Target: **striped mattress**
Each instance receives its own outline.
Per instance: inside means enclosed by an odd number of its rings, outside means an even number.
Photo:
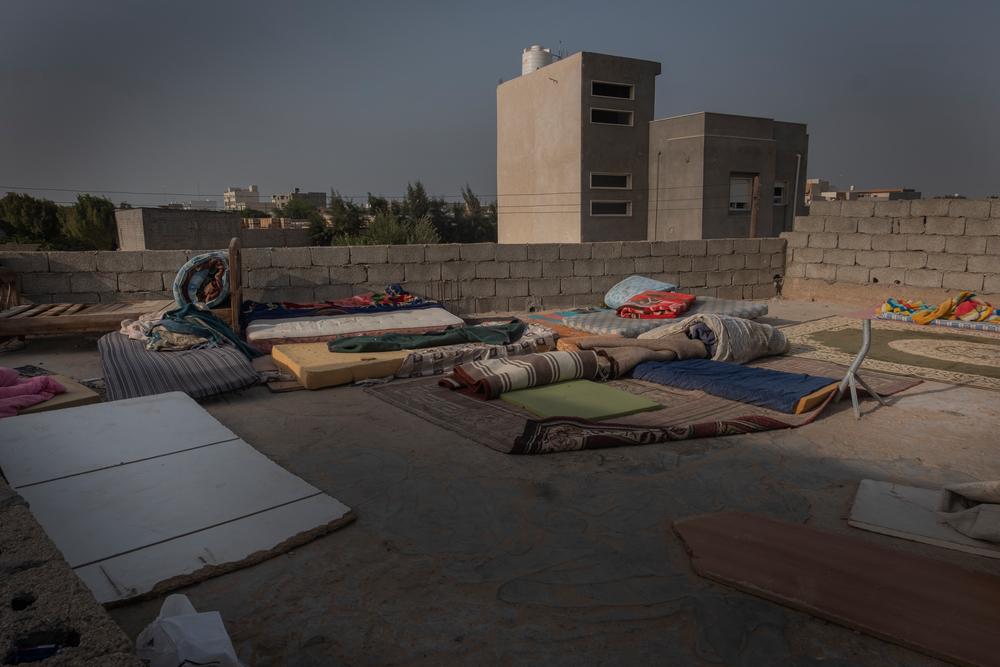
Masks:
[[[1000,333],[1000,324],[989,322],[971,322],[960,320],[935,319],[929,322],[928,326],[935,326],[959,329],[989,332]],[[913,323],[910,316],[902,313],[881,313],[875,316],[880,319]]]
[[[607,309],[589,313],[567,315],[563,320],[564,325],[585,332],[603,335],[618,335],[626,337],[635,337],[650,330],[695,314],[716,314],[749,319],[755,319],[768,314],[768,307],[766,302],[718,299],[710,297],[700,297],[682,317],[675,320],[667,319],[635,319],[618,317],[616,310]]]

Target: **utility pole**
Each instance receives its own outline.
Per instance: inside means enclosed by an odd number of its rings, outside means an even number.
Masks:
[[[752,188],[751,214],[750,221],[749,238],[758,238],[758,222],[760,199],[760,179],[759,174],[754,176]]]

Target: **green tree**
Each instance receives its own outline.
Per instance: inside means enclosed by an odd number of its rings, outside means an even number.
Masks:
[[[378,211],[362,234],[353,236],[347,235],[339,237],[337,241],[339,245],[395,245],[418,244],[432,244],[439,243],[440,239],[428,216],[421,217],[415,220],[411,220],[387,211]]]
[[[280,209],[280,216],[293,219],[310,219],[310,214],[317,211],[316,207],[307,200],[299,198],[293,198],[287,202],[285,206]]]
[[[365,224],[364,212],[361,206],[343,197],[335,190],[331,190],[329,205],[327,211],[329,216],[333,234],[337,236],[347,235],[351,236],[360,234]]]
[[[325,220],[321,217],[310,219],[308,228],[311,245],[321,246],[330,245],[333,237],[333,230],[327,225]]]
[[[75,205],[61,208],[59,214],[62,230],[62,234],[72,247],[81,249],[114,250],[117,246],[117,231],[114,214],[114,204],[108,199],[87,194],[80,194]]]
[[[21,242],[49,244],[58,242],[60,235],[59,208],[56,204],[48,200],[35,198],[27,194],[7,193],[0,201],[0,228],[13,240]]]

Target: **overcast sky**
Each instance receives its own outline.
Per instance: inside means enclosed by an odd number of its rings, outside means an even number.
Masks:
[[[226,186],[255,183],[267,194],[292,188],[392,195],[403,191],[407,181],[421,179],[431,193],[451,195],[467,182],[482,195],[495,193],[495,86],[520,74],[520,49],[536,42],[571,53],[586,50],[660,61],[656,100],[656,117],[703,111],[745,114],[807,123],[810,139],[808,177],[824,177],[843,187],[913,186],[928,195],[958,192],[974,197],[1000,192],[1000,2],[889,0],[858,2],[585,1],[345,2],[0,0],[0,193],[11,186],[202,194],[219,197]],[[117,202],[152,203],[193,197],[109,194]],[[37,191],[57,201],[73,199],[73,193]]]

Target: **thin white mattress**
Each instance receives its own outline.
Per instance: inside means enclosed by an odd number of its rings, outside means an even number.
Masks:
[[[367,332],[385,332],[397,330],[425,329],[430,330],[464,325],[463,320],[443,308],[435,307],[360,314],[260,320],[246,326],[246,338],[250,342],[275,339],[330,338]]]

